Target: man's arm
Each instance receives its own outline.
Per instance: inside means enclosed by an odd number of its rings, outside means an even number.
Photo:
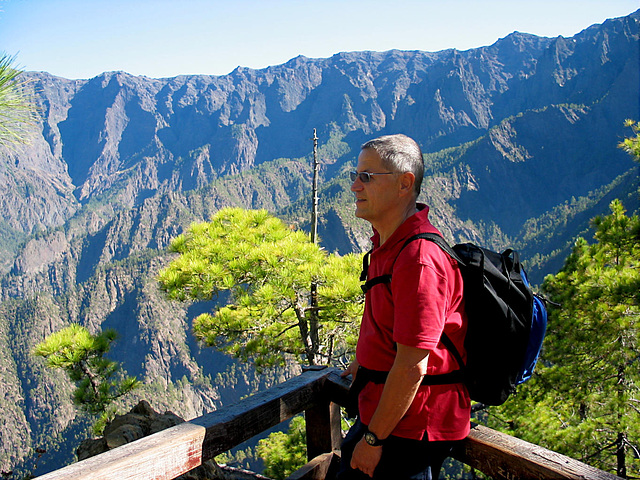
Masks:
[[[389,436],[410,406],[421,383],[423,377],[426,373],[428,358],[430,351],[404,345],[397,344],[397,354],[393,365],[388,375],[380,401],[368,427],[380,439],[385,439]],[[359,469],[371,477],[381,457],[383,447],[372,447],[362,440],[356,445],[351,461],[351,468]]]

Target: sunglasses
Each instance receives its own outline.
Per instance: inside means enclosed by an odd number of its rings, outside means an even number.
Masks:
[[[351,181],[354,182],[358,179],[363,183],[370,183],[372,175],[387,175],[397,173],[395,172],[374,173],[366,172],[361,172],[351,171],[349,173]]]

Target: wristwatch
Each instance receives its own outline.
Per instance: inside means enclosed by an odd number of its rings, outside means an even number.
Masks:
[[[371,446],[382,446],[386,440],[381,440],[372,432],[368,430],[365,432],[364,437],[365,442]]]

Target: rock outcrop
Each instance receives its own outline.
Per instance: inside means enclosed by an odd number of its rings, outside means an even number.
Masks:
[[[185,420],[169,411],[162,414],[155,411],[147,401],[140,401],[131,411],[123,415],[117,416],[105,427],[102,438],[84,440],[77,449],[78,460],[82,460],[108,451],[123,445],[182,423]],[[229,480],[233,478],[229,472],[225,473],[213,459],[180,476],[175,480]]]

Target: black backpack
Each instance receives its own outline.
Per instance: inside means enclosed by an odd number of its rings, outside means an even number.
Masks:
[[[463,276],[465,308],[468,319],[468,328],[464,343],[467,354],[466,364],[450,339],[443,333],[440,341],[453,355],[461,368],[457,371],[442,375],[426,375],[422,383],[429,385],[463,382],[467,387],[472,400],[488,405],[501,405],[515,390],[517,385],[530,378],[540,352],[546,329],[547,315],[544,301],[533,293],[517,252],[509,249],[502,253],[497,253],[470,243],[456,245],[452,248],[441,236],[431,233],[422,233],[411,237],[405,242],[401,250],[409,243],[418,239],[425,239],[433,242],[458,262]],[[391,283],[391,274],[380,276],[367,281],[368,257],[367,253],[364,258],[361,280],[366,282],[362,287],[365,292],[378,283]],[[375,383],[383,383],[379,376]]]

